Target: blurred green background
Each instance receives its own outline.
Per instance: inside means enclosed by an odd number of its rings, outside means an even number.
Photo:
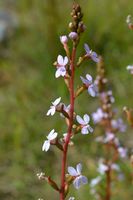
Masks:
[[[60,151],[53,149],[47,153],[42,152],[41,149],[45,137],[50,130],[54,128],[61,134],[65,132],[66,128],[58,114],[52,118],[46,117],[46,113],[51,103],[50,102],[60,96],[67,105],[69,101],[68,93],[62,79],[55,80],[54,74],[55,70],[52,64],[56,59],[58,54],[65,55],[59,40],[59,36],[68,33],[68,24],[71,19],[69,13],[70,13],[73,1],[69,0],[0,0],[0,200],[26,200],[42,198],[45,200],[52,199],[59,199],[57,194],[44,182],[38,181],[36,174],[41,171],[45,171],[48,175],[53,175],[55,179],[59,182],[58,178],[60,171]],[[87,27],[86,31],[83,35],[79,47],[78,54],[81,55],[84,51],[83,46],[84,42],[88,43],[97,53],[103,56],[105,60],[108,78],[110,79],[110,86],[113,90],[116,99],[115,104],[121,116],[123,106],[127,105],[133,108],[133,81],[132,77],[126,69],[126,66],[133,63],[133,31],[129,30],[125,21],[128,14],[133,14],[133,0],[80,0],[79,2],[84,13],[84,21]],[[103,155],[93,140],[99,130],[95,130],[94,135],[90,135],[83,137],[75,138],[75,147],[72,147],[69,153],[69,165],[75,165],[79,162],[84,163],[84,174],[88,176],[89,180],[96,176],[96,166],[98,158]],[[126,175],[125,181],[113,183],[113,196],[112,200],[133,200],[133,194],[131,180],[131,171],[129,161],[124,161],[121,167]],[[86,112],[90,113],[96,110],[99,104],[97,99],[93,99],[85,93],[80,97],[76,103],[76,107],[77,113],[82,114]],[[94,200],[95,198],[90,194],[89,185],[77,191],[72,187],[70,191],[71,195],[76,197],[76,200]],[[89,62],[77,71],[77,76],[76,81],[80,83],[79,75],[89,73],[96,77],[96,67],[93,62]],[[133,138],[131,129],[129,127],[124,135],[119,135],[124,144],[131,148],[133,144]]]

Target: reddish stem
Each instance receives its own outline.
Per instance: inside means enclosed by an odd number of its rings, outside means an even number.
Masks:
[[[77,48],[73,47],[71,61],[71,75],[69,84],[70,90],[70,113],[69,124],[68,128],[67,135],[64,146],[62,161],[61,174],[61,183],[60,196],[60,200],[64,200],[65,198],[65,179],[66,163],[67,158],[68,144],[69,144],[72,133],[73,120],[74,116],[73,117],[74,113],[74,77],[75,67],[74,65],[76,53],[76,49]]]
[[[106,195],[105,200],[110,200],[111,198],[111,169],[109,165],[109,168],[107,172],[106,173]]]

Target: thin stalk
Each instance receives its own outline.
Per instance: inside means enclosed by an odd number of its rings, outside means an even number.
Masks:
[[[67,159],[68,145],[69,144],[72,133],[73,120],[74,116],[74,81],[75,67],[75,63],[76,49],[77,48],[73,47],[71,61],[71,75],[69,84],[70,90],[69,89],[70,93],[70,113],[69,124],[68,128],[67,135],[64,146],[63,153],[62,161],[61,172],[61,183],[60,196],[60,200],[64,200],[65,198],[65,179],[66,163]]]

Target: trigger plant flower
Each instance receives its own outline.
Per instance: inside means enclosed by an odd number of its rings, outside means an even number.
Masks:
[[[75,200],[75,197],[71,197],[67,200]]]
[[[93,80],[91,76],[92,75],[86,74],[86,79],[81,76],[80,77],[83,83],[88,89],[88,93],[93,97],[95,97],[97,93],[97,88],[95,84],[93,84]]]
[[[53,116],[55,114],[56,110],[56,108],[59,104],[61,100],[61,97],[57,98],[53,103],[52,101],[52,106],[50,106],[50,109],[48,111],[46,115],[49,116],[49,115]]]
[[[57,57],[57,69],[55,75],[56,79],[57,78],[61,76],[64,77],[66,74],[66,66],[68,62],[68,59],[66,55],[64,58],[60,55]]]
[[[85,114],[82,119],[78,114],[76,117],[77,122],[81,125],[81,133],[84,134],[88,134],[89,132],[92,133],[93,131],[92,127],[89,125],[90,118],[89,115]]]
[[[82,169],[82,165],[80,162],[78,165],[77,163],[76,169],[72,167],[69,166],[68,168],[68,172],[73,178],[74,176],[74,179],[73,184],[76,189],[79,189],[81,185],[87,184],[88,182],[88,181],[87,177],[82,175],[81,173]]]
[[[98,56],[96,52],[92,51],[88,45],[89,44],[84,44],[84,48],[86,52],[86,56],[90,58],[95,62],[97,62],[95,63],[99,62],[99,60]]]
[[[59,133],[56,133],[54,129],[48,134],[47,138],[46,136],[47,140],[45,140],[43,146],[42,147],[42,151],[46,151],[47,152],[49,150],[50,146],[50,142],[55,139],[56,139],[56,138],[58,134]]]

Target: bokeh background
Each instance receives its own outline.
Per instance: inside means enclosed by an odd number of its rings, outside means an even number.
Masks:
[[[54,74],[55,70],[52,64],[56,59],[58,54],[65,55],[59,40],[59,36],[68,33],[68,24],[71,19],[69,13],[70,13],[73,1],[68,0],[0,0],[0,200],[26,200],[42,198],[45,200],[52,199],[59,199],[57,194],[44,182],[38,181],[36,174],[41,171],[43,171],[52,176],[59,182],[60,164],[60,152],[56,149],[52,149],[47,153],[42,152],[41,149],[45,137],[50,130],[54,128],[61,134],[65,132],[66,128],[58,114],[52,118],[46,117],[46,113],[51,103],[50,102],[60,96],[67,105],[69,102],[69,98],[67,90],[62,79],[55,80]],[[114,105],[118,110],[118,115],[124,117],[122,111],[123,106],[127,105],[133,108],[133,81],[132,77],[126,69],[126,66],[133,63],[133,31],[129,30],[125,21],[128,14],[133,14],[133,0],[78,0],[84,13],[84,21],[87,27],[86,31],[83,35],[79,47],[78,54],[80,55],[84,52],[83,45],[85,41],[99,54],[103,56],[105,61],[108,77],[110,81],[110,86],[113,90],[116,101]],[[69,165],[75,165],[81,161],[84,165],[84,174],[87,175],[89,180],[97,175],[96,170],[98,158],[102,156],[102,152],[94,141],[98,130],[96,129],[93,135],[75,138],[75,147],[72,147],[69,153]],[[128,159],[120,164],[123,171],[126,176],[124,181],[120,181],[113,184],[113,195],[112,200],[133,200],[133,192],[131,182],[131,169]],[[98,100],[90,97],[86,93],[81,96],[76,103],[76,109],[78,113],[82,115],[86,112],[90,114],[95,111],[99,104]],[[75,196],[77,200],[81,200],[96,199],[90,194],[89,185],[77,191],[72,187],[70,191],[71,195]],[[80,83],[79,76],[89,72],[94,78],[96,75],[96,66],[92,61],[81,67],[77,73],[76,81]],[[133,144],[133,138],[132,131],[129,126],[125,134],[118,135],[126,146],[131,149]]]

